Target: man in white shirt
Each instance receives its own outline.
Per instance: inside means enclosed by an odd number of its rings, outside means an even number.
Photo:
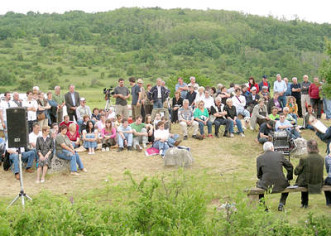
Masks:
[[[205,105],[204,106],[208,111],[210,114],[211,107],[215,107],[215,105],[214,98],[210,96],[210,92],[207,90],[205,90],[204,95],[204,96],[203,100]]]
[[[6,110],[9,108],[13,107],[17,107],[16,102],[15,104],[12,100],[11,102],[11,96],[10,92],[5,92],[4,97],[5,95],[5,100],[1,101],[0,106],[0,118],[3,128],[5,136],[6,141],[7,139],[7,121]]]
[[[283,113],[281,113],[280,116],[280,120],[276,121],[275,129],[277,133],[277,131],[285,130],[290,136],[290,137],[294,139],[299,138],[301,137],[297,129],[297,127],[295,127],[289,122],[291,121],[286,120],[285,114]]]
[[[76,111],[77,119],[77,123],[79,126],[79,132],[82,132],[81,127],[83,123],[83,118],[86,114],[91,120],[92,113],[90,107],[86,105],[86,99],[83,97],[81,97],[80,100],[80,106],[77,107]],[[93,120],[92,122],[94,123]]]
[[[274,92],[278,92],[279,93],[279,97],[278,99],[282,102],[283,106],[286,106],[286,97],[285,93],[287,90],[287,86],[284,80],[283,81],[280,74],[277,74],[276,77],[277,80],[274,83]]]
[[[33,123],[37,122],[37,116],[36,114],[38,107],[37,101],[33,99],[33,95],[32,91],[28,91],[27,94],[27,100],[25,100],[23,101],[22,106],[27,108],[28,114],[28,120],[29,132],[33,131],[32,130],[32,127]]]

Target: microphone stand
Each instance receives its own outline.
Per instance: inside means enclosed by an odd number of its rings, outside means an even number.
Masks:
[[[14,198],[8,206],[7,209],[11,206],[20,198],[21,198],[21,200],[23,208],[24,210],[25,204],[25,198],[32,201],[32,198],[27,195],[24,191],[23,180],[22,165],[21,152],[21,148],[18,148],[18,152],[19,166],[20,186],[20,191],[18,195]]]

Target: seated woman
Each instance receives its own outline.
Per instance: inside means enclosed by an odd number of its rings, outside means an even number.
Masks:
[[[248,125],[250,117],[250,112],[245,108],[246,106],[246,100],[245,96],[241,95],[241,90],[242,89],[238,88],[236,89],[235,90],[235,96],[232,97],[232,102],[234,107],[235,106],[237,112],[236,116],[241,115],[244,117],[245,124],[247,123]]]
[[[163,157],[168,148],[169,148],[168,139],[170,136],[169,130],[166,130],[164,127],[164,123],[161,121],[157,123],[158,128],[154,133],[154,140],[153,147],[158,149],[159,150],[159,154]]]
[[[69,128],[67,134],[66,134],[72,143],[73,147],[76,148],[80,146],[80,135],[77,128],[77,124],[73,123],[69,125]]]
[[[154,128],[151,115],[149,114],[147,114],[145,119],[145,123],[147,128],[148,137],[148,141],[149,143],[153,143],[154,141]],[[151,135],[149,134],[152,133]]]
[[[83,117],[83,121],[81,126],[79,130],[79,128],[78,124],[77,124],[79,132],[79,133],[83,133],[81,132],[86,129],[87,125],[87,123],[90,119],[88,115],[84,115]]]
[[[198,106],[194,111],[193,115],[195,120],[199,123],[199,127],[200,133],[203,137],[205,137],[204,132],[204,126],[207,126],[208,128],[208,137],[213,137],[212,132],[212,124],[209,119],[209,115],[208,111],[204,106],[204,101],[199,101],[198,104]]]
[[[279,120],[279,114],[278,113],[279,109],[278,108],[274,106],[271,110],[271,114],[269,114],[269,117],[270,119],[276,121],[274,120]]]
[[[234,137],[234,125],[237,125],[238,131],[240,135],[240,136],[245,137],[242,127],[241,120],[237,118],[237,114],[236,107],[234,106],[231,98],[228,98],[226,102],[227,105],[226,105],[224,110],[227,112],[226,118],[230,120],[231,121],[229,129],[230,137]]]
[[[297,123],[298,113],[298,106],[296,102],[296,99],[292,96],[290,96],[287,103],[286,107],[289,109],[289,113],[295,120]]]
[[[112,126],[112,121],[109,119],[107,119],[104,127],[101,132],[102,144],[102,151],[109,151],[111,146],[114,145],[112,146],[116,145],[116,140],[115,142],[116,134],[116,128]]]
[[[67,132],[67,127],[66,125],[62,125],[59,129],[59,133],[56,138],[55,142],[56,150],[56,156],[61,159],[68,160],[70,161],[70,166],[71,174],[74,175],[79,175],[77,172],[77,166],[78,164],[78,168],[84,172],[88,172],[87,171],[84,167],[82,162],[78,154],[74,149],[71,142],[67,136],[66,134]]]
[[[45,178],[48,168],[50,165],[52,157],[53,157],[54,143],[53,139],[49,136],[50,129],[48,126],[44,126],[43,128],[42,126],[42,137],[38,137],[36,141],[36,150],[39,158],[37,172],[37,178],[36,183],[43,183],[45,182]],[[40,177],[42,171],[42,176],[40,180]]]
[[[304,115],[303,122],[303,128],[305,129],[309,129],[313,131],[314,131],[314,127],[310,124],[309,125],[309,120],[314,118],[317,119],[316,115],[315,114],[311,105],[308,105],[307,109],[307,113]]]
[[[120,125],[121,127],[122,122],[122,118],[121,114],[117,114],[116,117],[116,121],[115,119],[114,125],[116,129],[117,130]]]
[[[95,152],[94,151],[97,146],[98,132],[98,130],[96,129],[94,129],[94,125],[93,125],[92,121],[89,121],[88,120],[86,129],[82,131],[84,144],[84,148],[88,149],[88,154],[95,154]]]
[[[100,120],[99,108],[98,110],[98,108],[94,108],[92,112],[92,117],[90,118],[96,122]]]
[[[175,96],[172,101],[171,118],[171,123],[176,123],[178,120],[178,110],[183,104],[183,99],[179,96],[181,95],[179,91],[176,91],[175,94]]]

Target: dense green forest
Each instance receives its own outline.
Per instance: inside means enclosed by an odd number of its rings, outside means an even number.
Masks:
[[[197,73],[213,81],[228,83],[232,81],[241,82],[246,81],[249,76],[253,76],[259,80],[265,74],[272,78],[278,73],[289,77],[296,76],[301,79],[303,74],[313,75],[321,75],[320,67],[327,58],[326,43],[331,37],[331,25],[310,23],[296,19],[289,21],[243,14],[238,12],[218,10],[197,10],[181,9],[165,10],[158,8],[143,9],[135,8],[123,8],[114,11],[95,13],[85,13],[81,11],[73,11],[62,14],[43,14],[32,12],[21,14],[10,12],[0,17],[0,86],[24,89],[32,84],[37,84],[49,88],[60,82],[66,84],[74,81],[81,88],[97,87],[109,84],[109,80],[121,77],[135,76],[151,80],[157,77],[170,78],[183,72],[184,74]]]

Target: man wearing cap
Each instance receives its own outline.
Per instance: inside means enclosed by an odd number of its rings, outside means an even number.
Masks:
[[[75,91],[75,86],[71,84],[70,86],[69,84],[69,90],[65,95],[65,104],[67,108],[67,112],[71,121],[73,121],[74,116],[76,121],[77,121],[77,117],[76,110],[80,102],[80,97],[79,93]]]
[[[187,94],[188,88],[187,84],[183,82],[183,80],[180,76],[178,79],[178,82],[175,87],[175,90],[181,93],[181,98],[184,99],[185,99]]]
[[[195,101],[197,93],[196,92],[194,89],[195,88],[191,85],[188,85],[189,90],[187,94],[186,95],[185,100],[186,98],[189,102],[189,106],[190,106],[194,107],[195,105]]]
[[[143,83],[142,79],[138,79],[137,84],[135,82],[135,78],[131,77],[129,80],[131,88],[132,101],[131,105],[132,113],[132,117],[133,121],[135,121],[137,117],[141,115],[141,101],[142,99],[141,88],[143,84]]]
[[[247,100],[246,102],[247,110],[251,113],[253,109],[255,106],[256,105],[257,105],[260,98],[261,97],[257,94],[257,90],[256,87],[253,87],[250,89],[251,93],[250,92],[246,99]]]
[[[79,130],[81,133],[81,127],[83,123],[83,118],[86,114],[91,120],[91,115],[92,115],[90,107],[86,105],[86,100],[83,96],[81,99],[80,97],[80,106],[78,106],[76,110],[77,118],[77,122],[79,126]]]
[[[265,75],[264,74],[262,80],[259,84],[259,91],[262,91],[262,87],[265,86],[267,87],[267,91],[270,92],[270,84],[267,79],[267,76]]]
[[[116,109],[116,114],[120,114],[122,117],[123,118],[128,119],[128,111],[127,100],[130,96],[130,92],[128,88],[124,86],[124,79],[122,78],[121,77],[118,81],[118,86],[114,89],[114,93],[113,97],[116,98],[116,103],[115,101]]]

